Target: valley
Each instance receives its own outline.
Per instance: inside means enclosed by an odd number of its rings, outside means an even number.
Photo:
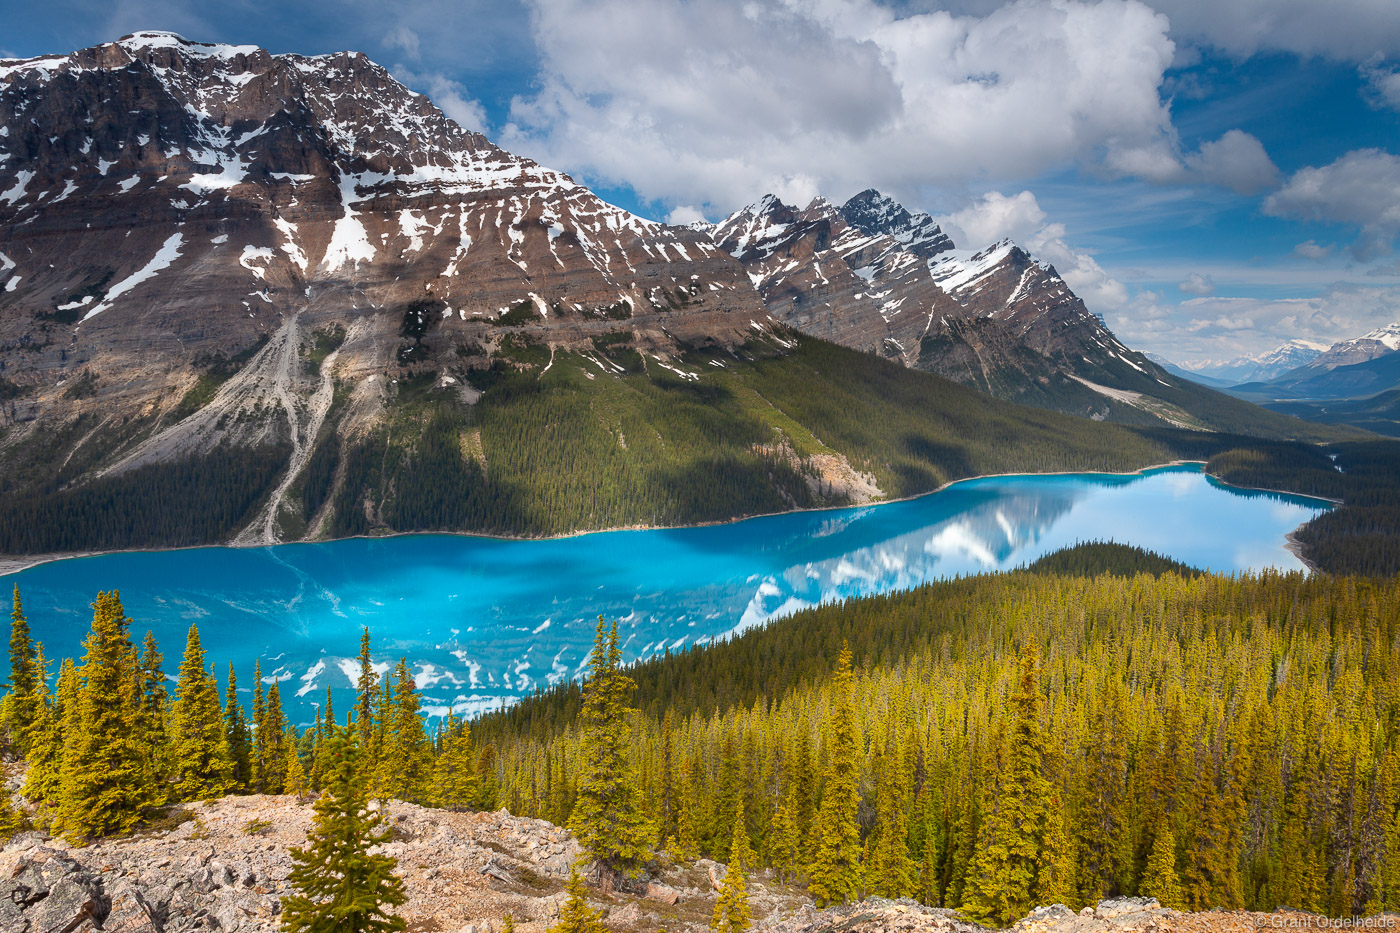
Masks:
[[[453,47],[486,91],[426,68],[433,43],[398,21],[358,53],[257,21],[218,36],[266,34],[308,55],[147,29],[69,52],[0,58],[0,576],[14,588],[0,705],[0,929],[22,933],[657,933],[979,933],[1230,933],[1400,911],[1400,324],[1329,344],[1296,335],[1340,332],[1324,305],[1342,295],[1377,321],[1383,290],[1337,285],[1324,297],[1260,304],[1223,280],[1240,242],[1295,243],[1283,281],[1308,281],[1387,251],[1390,220],[1365,222],[1350,252],[1316,231],[1336,219],[1310,200],[1337,166],[1276,165],[1249,131],[1195,140],[1172,120],[1204,104],[1180,72],[1216,66],[1147,4],[1009,4],[992,35],[964,33],[982,14],[845,10],[884,25],[789,61],[784,42],[837,27],[798,8],[746,4],[721,28],[707,4],[686,4],[685,54],[646,73],[671,40],[629,11],[646,52],[610,50],[603,30],[556,28],[550,47],[495,49],[496,9]],[[1005,112],[1042,44],[1157,68],[1147,115],[1125,136],[1106,71],[1034,67],[1035,98]],[[678,183],[653,131],[703,97],[686,150],[700,152],[757,113],[765,157],[793,161],[746,174],[744,145]],[[765,88],[743,48],[705,49],[705,29],[734,34],[762,19],[762,47],[793,73]],[[882,44],[912,16],[950,38],[906,35],[923,71],[886,75],[908,51]],[[1105,39],[1081,17],[1142,21],[1157,45]],[[1093,258],[1099,248],[1184,273],[1135,269],[1130,289]],[[722,60],[744,98],[707,97],[695,69]],[[604,55],[608,80],[570,82],[545,70]],[[535,73],[505,101],[470,98],[511,84],[498,54]],[[1309,238],[1245,235],[1247,223],[1305,222]],[[925,118],[938,125],[913,153],[883,144]],[[1073,192],[1089,178],[1122,215],[1099,216]],[[1360,69],[1376,112],[1389,65],[1375,56]],[[632,85],[670,89],[666,107],[628,106]],[[982,101],[970,123],[947,119],[948,102]],[[353,36],[379,12],[335,10]],[[983,111],[1005,124],[993,138],[967,132]],[[942,67],[945,92],[904,105]],[[608,128],[557,146],[593,114]],[[522,17],[536,30],[556,11],[535,3]],[[890,101],[856,93],[883,73]],[[812,78],[828,100],[794,109]],[[641,152],[656,162],[642,178],[624,167]],[[1015,166],[1025,139],[1049,153]]]

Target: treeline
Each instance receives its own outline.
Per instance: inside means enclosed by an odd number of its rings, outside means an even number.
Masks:
[[[197,628],[191,625],[173,698],[167,689],[161,650],[148,632],[140,648],[131,639],[130,625],[117,592],[99,593],[93,605],[93,620],[82,660],[63,659],[53,686],[42,646],[32,641],[17,587],[11,617],[9,688],[0,706],[4,745],[29,761],[22,794],[37,806],[41,823],[76,842],[130,831],[170,804],[240,793],[305,794],[329,788],[336,770],[337,736],[345,733],[356,747],[357,770],[372,795],[443,807],[492,809],[496,806],[495,750],[474,745],[468,726],[449,717],[427,732],[414,682],[403,659],[385,676],[378,675],[370,658],[368,631],[362,641],[356,706],[341,727],[335,720],[329,689],[312,728],[299,729],[288,721],[282,709],[279,684],[254,665],[251,711],[244,713],[233,668],[229,667],[222,706],[214,668],[207,667]],[[0,801],[0,834],[16,825],[7,797]]]
[[[820,607],[712,647],[633,666],[639,708],[629,745],[658,845],[724,860],[732,844],[732,815],[741,807],[755,858],[819,889],[917,898],[999,924],[1015,919],[1034,903],[1057,900],[1076,908],[1105,896],[1147,894],[1182,908],[1290,906],[1340,916],[1400,907],[1400,581],[1298,575],[1079,577],[1016,573],[933,584],[907,593]],[[578,740],[579,690],[569,685],[482,718],[473,731],[500,752],[502,800],[514,811],[565,823],[572,815],[578,776],[587,765]],[[855,835],[826,816],[832,795],[854,798]],[[849,855],[837,890],[825,878],[833,846]],[[837,663],[848,640],[852,660]]]
[[[1184,576],[1194,576],[1203,573],[1199,569],[1144,548],[1112,542],[1093,541],[1079,543],[1043,556],[1027,565],[1025,569],[1035,572],[1074,576],[1097,576],[1101,574],[1112,574],[1120,576],[1134,576],[1141,573],[1153,574],[1174,573]]]
[[[600,625],[588,682],[552,690],[475,722],[425,728],[406,663],[377,677],[364,636],[356,705],[339,728],[331,711],[304,732],[286,725],[276,684],[255,676],[252,716],[245,718],[232,682],[223,705],[192,628],[173,703],[166,692],[156,645],[134,646],[117,594],[99,595],[82,664],[65,661],[52,692],[17,598],[12,627],[11,690],[0,707],[8,738],[30,761],[25,791],[55,828],[78,839],[128,830],[163,803],[245,790],[298,793],[325,783],[337,735],[366,751],[360,772],[374,795],[466,807],[497,805],[569,826],[604,867],[626,872],[662,849],[672,860],[706,856],[773,868],[828,903],[871,895],[912,896],[996,925],[1015,920],[1036,903],[1090,904],[1104,896],[1141,894],[1181,908],[1290,906],[1341,916],[1400,907],[1400,580],[1272,574],[1244,577],[1104,574],[1093,578],[1020,571],[932,584],[911,592],[820,607],[710,647],[622,668],[617,628]]]
[[[155,547],[181,547],[223,541],[246,521],[284,466],[290,449],[284,444],[251,448],[219,447],[206,454],[177,461],[146,466],[124,473],[97,478],[71,488],[47,489],[31,494],[13,493],[0,500],[0,553],[14,554]]]
[[[1324,572],[1392,576],[1400,572],[1400,441],[1381,441],[1335,445],[1336,465],[1344,482],[1342,506],[1321,516],[1299,529],[1297,539],[1304,545],[1306,557]]]
[[[377,527],[398,530],[464,530],[517,535],[554,534],[599,527],[691,524],[845,502],[817,481],[811,457],[841,450],[856,469],[872,474],[884,493],[896,498],[932,490],[951,480],[994,471],[1132,470],[1174,456],[1166,445],[1123,428],[1001,402],[962,386],[851,350],[802,337],[794,349],[778,352],[758,341],[745,348],[745,360],[724,353],[691,355],[681,365],[705,376],[690,382],[622,347],[602,346],[596,354],[616,367],[609,375],[581,355],[558,351],[552,360],[518,347],[520,370],[498,364],[485,394],[473,406],[461,406],[449,392],[402,391],[387,426],[345,451],[343,480],[333,503],[336,535],[366,534]]]

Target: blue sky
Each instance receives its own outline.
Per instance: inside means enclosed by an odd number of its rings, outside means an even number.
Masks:
[[[276,52],[363,50],[455,117],[511,149],[572,173],[616,203],[661,220],[715,219],[770,191],[797,203],[819,194],[837,201],[872,185],[940,218],[961,246],[977,248],[1008,235],[1050,262],[1127,343],[1180,361],[1197,362],[1262,351],[1295,337],[1331,342],[1400,318],[1400,5],[1384,0],[957,0],[884,4],[869,0],[426,0],[225,0],[217,3],[164,0],[0,0],[0,57],[30,56],[91,46],[138,29],[170,29],[197,40],[257,44]]]

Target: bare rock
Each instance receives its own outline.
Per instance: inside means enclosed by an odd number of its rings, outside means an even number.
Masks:
[[[658,882],[648,882],[645,891],[645,897],[663,902],[669,906],[673,906],[678,902],[680,894],[674,887]]]
[[[1115,919],[1130,914],[1161,909],[1160,903],[1154,898],[1134,897],[1136,898],[1118,898],[1101,900],[1093,911],[1093,916],[1102,919]]]

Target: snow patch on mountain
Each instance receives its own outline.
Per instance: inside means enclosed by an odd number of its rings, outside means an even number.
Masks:
[[[101,302],[88,311],[83,320],[89,320],[110,307],[117,298],[166,269],[180,256],[180,250],[183,243],[183,234],[178,231],[169,237],[148,263],[139,270],[109,289]]]

